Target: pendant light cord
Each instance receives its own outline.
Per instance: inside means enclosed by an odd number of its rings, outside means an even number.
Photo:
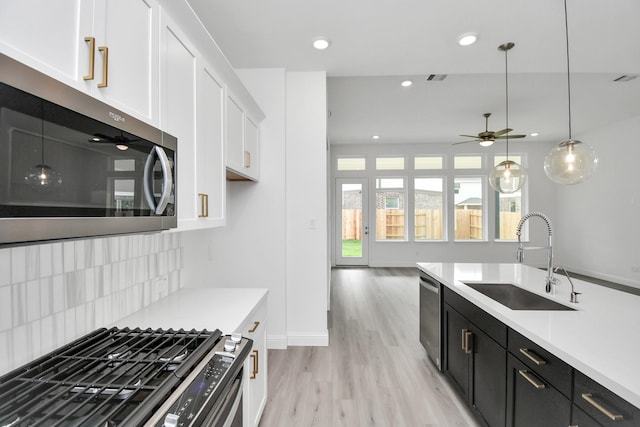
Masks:
[[[508,49],[505,49],[505,93],[506,101],[505,99],[506,109],[506,128],[509,129],[509,107],[508,84],[508,59],[507,61],[508,53]],[[506,134],[506,160],[509,160],[508,154],[509,156],[509,131]]]
[[[44,125],[44,99],[42,99],[41,106],[41,165],[44,165],[44,146],[45,142]]]
[[[567,4],[567,0],[564,0],[565,29],[566,49],[567,76],[568,105],[568,123],[569,139],[572,140],[571,115],[571,92],[570,71],[569,48],[569,36],[568,21]]]

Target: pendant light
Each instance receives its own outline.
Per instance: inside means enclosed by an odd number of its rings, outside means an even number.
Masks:
[[[568,103],[568,139],[562,141],[547,154],[544,163],[544,169],[547,176],[556,183],[568,185],[581,183],[593,174],[596,169],[598,161],[597,154],[591,146],[581,141],[572,138],[571,117],[571,92],[570,77],[569,54],[569,43],[567,9],[567,1],[564,0],[565,29],[566,47],[567,75]]]
[[[26,183],[27,183],[35,190],[46,190],[53,186],[59,186],[62,182],[62,177],[57,171],[45,163],[44,158],[45,139],[44,126],[44,100],[42,100],[41,106],[41,162],[31,167],[27,172],[24,178]]]
[[[524,170],[518,163],[509,159],[509,134],[507,131],[506,136],[506,160],[502,161],[492,169],[489,175],[489,183],[494,190],[500,193],[508,194],[516,192],[521,189],[525,179]],[[499,46],[498,50],[505,52],[505,84],[506,124],[505,128],[509,130],[509,121],[508,123],[509,111],[508,80],[508,65],[507,52],[515,46],[513,42],[508,42]]]

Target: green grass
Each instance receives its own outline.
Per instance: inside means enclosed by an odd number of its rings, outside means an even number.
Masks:
[[[342,257],[362,257],[362,244],[361,240],[342,240]]]

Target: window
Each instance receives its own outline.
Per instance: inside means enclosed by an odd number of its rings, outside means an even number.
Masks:
[[[395,240],[405,240],[405,182],[404,178],[376,178],[376,240],[382,241]]]
[[[444,202],[443,179],[438,176],[433,178],[415,178],[414,201],[414,237],[416,241],[427,240],[443,240],[444,212]]]
[[[483,179],[479,177],[455,177],[454,184],[458,190],[454,195],[455,213],[455,240],[484,240],[483,214],[484,209],[483,198]]]
[[[337,171],[359,171],[366,170],[366,158],[337,158]]]
[[[454,156],[454,169],[478,169],[482,168],[482,156]]]
[[[516,232],[517,226],[522,216],[522,189],[520,191],[508,194],[503,194],[496,191],[495,228],[495,240],[517,240]],[[494,156],[494,166],[507,159],[506,156]],[[509,160],[514,161],[522,165],[522,156],[517,155],[515,156],[509,156]]]
[[[443,156],[416,156],[414,159],[414,170],[441,170],[443,167]]]
[[[404,157],[377,157],[376,160],[376,170],[405,170],[405,161]]]

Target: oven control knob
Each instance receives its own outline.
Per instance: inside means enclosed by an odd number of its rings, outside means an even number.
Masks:
[[[236,347],[236,342],[232,340],[226,340],[224,346],[224,350],[228,352],[234,352]]]
[[[170,413],[166,415],[164,422],[163,427],[174,427],[178,426],[179,419],[179,415]]]

